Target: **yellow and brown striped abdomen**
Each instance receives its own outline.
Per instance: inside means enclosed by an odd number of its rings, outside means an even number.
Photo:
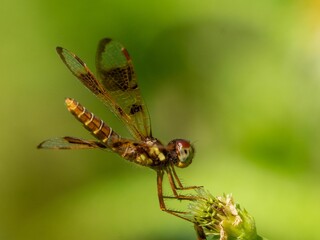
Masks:
[[[75,100],[70,98],[66,98],[65,102],[69,111],[82,123],[87,130],[88,130],[99,140],[107,147],[127,160],[132,161],[140,165],[147,166],[155,166],[165,162],[166,158],[164,154],[159,149],[158,143],[149,141],[148,145],[145,141],[145,143],[133,141],[129,139],[123,139],[99,118],[95,116],[92,112],[88,111],[85,107]]]
[[[85,128],[89,130],[94,136],[108,146],[111,147],[111,144],[116,141],[120,138],[118,134],[116,133],[107,125],[99,118],[95,116],[92,112],[88,111],[85,107],[75,100],[70,98],[66,98],[65,102],[69,111],[83,124]]]

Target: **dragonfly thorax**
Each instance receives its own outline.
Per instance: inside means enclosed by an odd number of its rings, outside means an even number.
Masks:
[[[144,141],[144,144],[137,144],[135,151],[130,151],[126,150],[126,156],[122,155],[124,158],[133,159],[137,163],[141,165],[149,166],[156,169],[164,167],[166,165],[174,164],[175,166],[180,168],[184,168],[190,165],[192,161],[194,154],[194,149],[190,142],[186,140],[180,139],[176,139],[169,142],[167,146],[163,145],[158,139],[154,138],[149,138]],[[140,154],[136,155],[137,152],[140,152]],[[131,152],[134,154],[127,154]]]

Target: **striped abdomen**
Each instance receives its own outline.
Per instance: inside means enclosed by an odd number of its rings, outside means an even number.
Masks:
[[[148,166],[153,167],[160,165],[166,162],[166,158],[163,152],[164,150],[162,145],[158,141],[154,141],[150,140],[144,143],[138,142],[131,140],[122,138],[100,119],[75,100],[68,97],[65,101],[68,109],[84,126],[87,129],[98,139],[106,146],[114,152],[118,153],[119,155],[128,160],[144,166]]]
[[[65,102],[69,111],[83,124],[85,128],[89,130],[94,136],[109,147],[112,147],[112,143],[117,142],[120,138],[120,136],[116,133],[107,125],[101,119],[97,117],[78,102],[75,100],[70,98],[66,98]]]

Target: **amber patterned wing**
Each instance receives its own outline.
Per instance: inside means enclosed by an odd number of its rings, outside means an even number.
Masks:
[[[144,137],[151,137],[151,129],[150,120],[147,108],[143,100],[137,81],[132,61],[127,50],[119,42],[106,38],[100,41],[98,46],[96,60],[97,76],[108,93],[130,118],[132,123]]]
[[[46,149],[92,149],[97,148],[106,149],[107,147],[103,144],[98,141],[86,140],[67,136],[65,137],[54,138],[46,140],[39,144],[37,148]]]
[[[145,105],[143,101],[135,79],[131,80],[134,73],[131,61],[127,53],[123,48],[119,49],[119,44],[109,39],[101,40],[98,48],[97,61],[104,60],[109,56],[111,60],[105,63],[97,64],[98,68],[98,73],[101,78],[99,82],[94,75],[82,60],[74,54],[66,49],[57,46],[57,51],[63,61],[70,71],[113,112],[117,117],[123,121],[132,135],[139,140],[143,140],[151,135],[149,116]],[[131,78],[124,74],[119,74],[113,77],[113,81],[108,80],[107,75],[116,69],[121,72],[120,70],[124,63],[123,59],[126,59],[127,64],[131,70]],[[104,46],[111,45],[111,48],[105,48]],[[111,66],[111,61],[115,61]],[[126,83],[128,87],[123,87]],[[136,85],[134,88],[132,84]]]

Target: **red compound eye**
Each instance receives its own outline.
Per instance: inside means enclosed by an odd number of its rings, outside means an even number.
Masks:
[[[175,141],[176,143],[176,151],[178,158],[178,160],[175,165],[178,167],[182,168],[186,167],[191,164],[193,158],[194,152],[194,150],[190,142],[182,139],[179,139]]]

